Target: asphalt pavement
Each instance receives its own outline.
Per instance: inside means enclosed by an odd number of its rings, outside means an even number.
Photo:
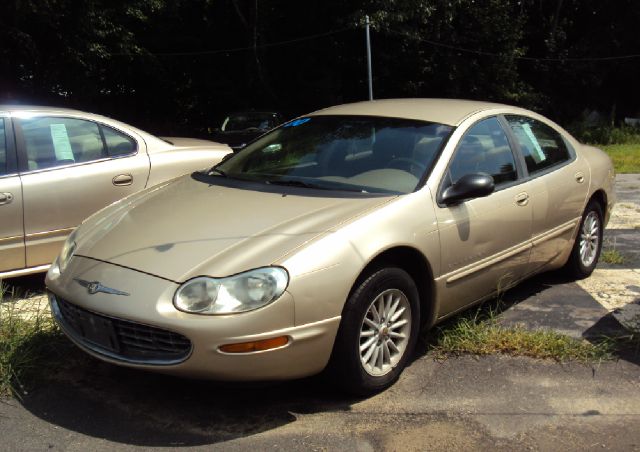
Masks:
[[[69,356],[64,367],[20,399],[0,399],[0,450],[144,450],[162,447],[169,450],[479,450],[605,450],[640,451],[640,358],[637,353],[593,365],[497,356],[479,357],[467,356],[437,361],[423,344],[397,384],[380,395],[357,400],[336,392],[320,377],[267,385],[232,385],[202,381],[193,381],[130,370],[99,362],[80,353]],[[626,258],[622,265],[600,265],[592,277],[581,282],[569,281],[556,273],[543,274],[504,294],[506,310],[499,316],[504,324],[518,324],[526,328],[550,328],[579,338],[621,331],[611,312],[640,300],[638,253],[640,236],[640,175],[624,175],[618,178],[619,205],[606,233],[605,247],[615,246]]]

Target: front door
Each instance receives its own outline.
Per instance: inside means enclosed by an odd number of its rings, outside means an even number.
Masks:
[[[8,117],[0,115],[0,273],[25,268],[25,256],[22,203],[22,191],[20,178],[16,170],[16,162],[13,138]]]
[[[441,184],[440,193],[466,174],[483,173],[493,176],[496,189],[490,196],[468,200],[452,206],[439,205],[436,210],[441,246],[441,275],[436,281],[442,294],[441,316],[456,311],[475,301],[506,288],[525,275],[529,261],[532,213],[528,192],[505,132],[497,118],[493,117],[481,121],[470,127],[458,145]]]

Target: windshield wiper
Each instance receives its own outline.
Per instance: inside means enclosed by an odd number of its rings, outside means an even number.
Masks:
[[[330,188],[316,184],[298,180],[288,179],[275,179],[271,180],[265,180],[265,183],[271,185],[277,185],[298,187],[311,188],[328,190]]]
[[[298,187],[326,190],[334,190],[367,193],[367,191],[362,189],[358,189],[347,187],[335,187],[317,184],[310,182],[292,179],[273,179],[271,180],[266,180],[265,183],[271,185],[276,185]]]

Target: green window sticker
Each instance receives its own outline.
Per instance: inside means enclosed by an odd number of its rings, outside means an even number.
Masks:
[[[546,160],[546,156],[539,143],[532,131],[530,124],[526,123],[523,123],[522,126],[525,133],[530,140],[534,148],[534,152],[532,153],[532,157],[537,164],[538,164]]]
[[[65,124],[50,124],[50,131],[54,148],[55,156],[57,161],[68,161],[75,162],[75,158],[73,152],[69,138]]]

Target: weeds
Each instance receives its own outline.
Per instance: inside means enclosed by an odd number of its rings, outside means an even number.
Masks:
[[[623,264],[625,261],[624,255],[614,248],[612,249],[603,250],[601,254],[601,259],[604,263],[613,264]]]
[[[5,290],[0,283],[0,398],[12,394],[19,398],[27,393],[31,385],[54,368],[57,363],[61,362],[61,354],[70,348],[46,308],[46,300],[39,298],[32,299],[28,303],[24,300],[17,300],[15,292]]]
[[[470,354],[475,355],[504,354],[512,356],[525,356],[540,359],[552,359],[559,362],[574,361],[586,363],[611,359],[614,350],[610,341],[606,340],[593,344],[584,340],[580,340],[549,330],[538,330],[532,331],[519,327],[505,327],[500,325],[496,317],[499,308],[493,307],[481,307],[470,314],[464,315],[437,328],[434,335],[431,339],[432,350],[437,358],[444,358],[450,355]]]

